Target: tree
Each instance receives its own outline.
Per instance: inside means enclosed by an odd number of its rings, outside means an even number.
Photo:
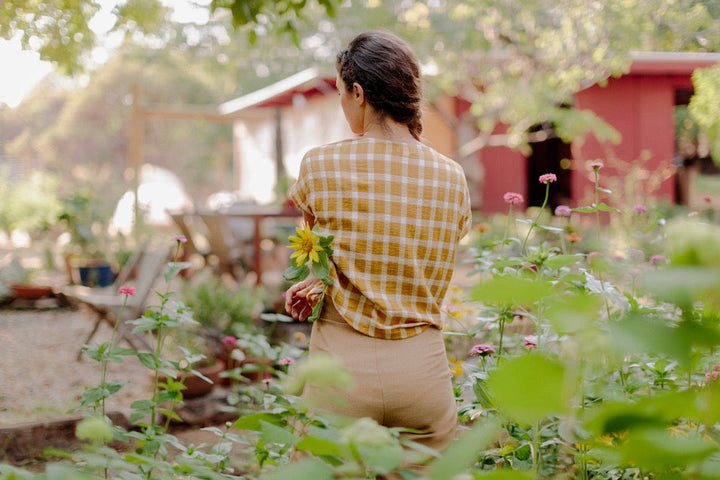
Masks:
[[[84,58],[98,42],[97,36],[90,27],[90,21],[101,8],[97,0],[55,0],[40,2],[25,0],[7,0],[0,3],[0,38],[10,39],[18,36],[24,49],[38,51],[42,60],[54,61],[60,69],[69,75],[83,71]],[[295,26],[312,3],[305,0],[213,0],[208,7],[212,13],[227,11],[231,12],[233,25],[237,28],[262,24],[267,29],[290,34],[298,44]],[[110,31],[123,31],[129,36],[135,33],[150,35],[157,33],[166,24],[169,10],[158,0],[126,0],[114,8],[115,23]],[[341,0],[316,0],[324,8],[326,15],[332,17]],[[246,33],[252,41],[257,37],[257,31],[251,27]]]

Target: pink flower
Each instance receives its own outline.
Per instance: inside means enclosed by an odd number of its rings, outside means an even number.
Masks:
[[[187,242],[187,237],[186,239],[185,235],[175,235],[171,238],[174,242],[185,243]]]
[[[539,182],[545,184],[551,183],[557,181],[557,179],[556,175],[552,173],[547,173],[549,174],[544,174],[539,177]]]
[[[629,253],[631,258],[636,261],[644,261],[645,257],[645,253],[641,250],[637,249],[631,249]]]
[[[650,258],[649,263],[652,265],[656,265],[661,264],[666,262],[666,258],[664,256],[660,255],[654,255]]]
[[[555,210],[555,215],[558,216],[563,216],[567,217],[571,216],[572,210],[569,206],[563,205],[558,205]]]
[[[267,379],[262,379],[262,383],[269,386],[270,382],[271,384],[271,379],[265,378]]]
[[[280,359],[278,362],[279,365],[295,365],[295,359],[294,359],[290,357],[287,357]]]
[[[131,296],[135,295],[137,289],[133,286],[125,285],[119,288],[118,292],[120,295]]]
[[[593,252],[588,253],[587,257],[587,261],[591,263],[594,259],[599,258],[601,254],[597,251],[593,251]]]
[[[506,192],[503,196],[504,201],[511,204],[522,203],[524,202],[524,199],[522,195],[517,193],[511,192]]]
[[[709,195],[704,195],[702,198],[703,201],[707,203],[711,203],[712,201],[712,197]]]
[[[477,344],[472,347],[471,351],[471,355],[475,356],[479,356],[483,357],[492,355],[496,353],[495,349],[492,345],[486,344]]]
[[[637,204],[633,206],[632,211],[636,214],[643,214],[647,213],[647,209],[646,206],[639,204]]]
[[[596,171],[604,167],[604,165],[603,163],[599,161],[596,161],[589,164],[588,163],[588,167],[591,168]]]
[[[224,345],[233,346],[237,344],[237,340],[236,337],[230,335],[225,337],[220,342]]]
[[[523,340],[523,346],[529,349],[533,349],[538,347],[535,337],[531,336],[526,336]]]

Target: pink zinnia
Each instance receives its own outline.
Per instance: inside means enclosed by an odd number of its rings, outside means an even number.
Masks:
[[[523,346],[529,349],[537,348],[537,342],[535,338],[531,336],[528,336],[524,338],[523,342]]]
[[[473,346],[471,350],[471,355],[475,356],[479,356],[483,357],[492,355],[496,353],[495,349],[492,345],[486,344],[479,344]]]
[[[597,171],[598,170],[604,167],[604,165],[602,162],[598,161],[594,162],[590,162],[592,163],[588,164],[588,167],[593,169]]]
[[[572,214],[572,210],[569,206],[563,205],[558,205],[555,210],[555,215],[558,216],[563,216],[568,217]]]
[[[296,363],[294,359],[290,357],[287,357],[280,359],[278,362],[279,365],[293,365]]]
[[[118,291],[120,295],[131,296],[135,295],[136,291],[136,288],[132,286],[126,285],[125,286],[121,286]]]
[[[172,238],[173,241],[181,243],[186,243],[187,241],[187,237],[186,239],[185,235],[174,235]]]
[[[539,177],[539,182],[545,184],[551,183],[557,181],[557,179],[556,175],[552,173],[547,173],[549,174],[544,174]]]
[[[222,344],[225,345],[233,346],[237,344],[237,338],[233,336],[229,335],[224,337],[221,341]]]
[[[641,204],[635,204],[632,209],[635,214],[643,214],[647,213],[647,207]]]
[[[650,258],[649,263],[652,265],[657,265],[666,262],[666,258],[664,256],[660,255],[654,255]]]
[[[508,192],[504,194],[503,198],[506,203],[514,204],[519,203],[523,203],[524,199],[522,195],[517,193],[512,192]]]
[[[630,256],[633,260],[640,261],[644,261],[645,257],[645,253],[641,250],[637,249],[634,249],[630,250]]]

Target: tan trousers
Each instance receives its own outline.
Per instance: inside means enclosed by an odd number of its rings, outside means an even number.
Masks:
[[[338,392],[343,398],[342,406],[332,405],[322,406],[336,413],[355,418],[370,417],[387,428],[402,427],[416,429],[419,433],[403,433],[401,436],[441,452],[454,439],[457,422],[456,404],[452,390],[451,377],[441,331],[433,327],[414,337],[400,340],[389,340],[373,338],[356,331],[344,321],[330,300],[327,298],[322,315],[313,325],[310,342],[310,354],[321,352],[333,355],[354,375],[355,387],[352,391]],[[305,396],[311,394],[306,388]]]

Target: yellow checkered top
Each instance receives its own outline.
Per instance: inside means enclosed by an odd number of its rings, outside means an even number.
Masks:
[[[458,163],[421,144],[407,144],[369,138],[355,138],[311,149],[303,158],[298,179],[290,191],[290,197],[301,210],[313,216],[322,235],[334,234],[331,273],[333,284],[327,291],[339,312],[353,328],[374,338],[399,339],[416,335],[431,325],[442,329],[441,305],[452,276],[458,242],[470,230],[471,214],[468,189],[462,168]]]

